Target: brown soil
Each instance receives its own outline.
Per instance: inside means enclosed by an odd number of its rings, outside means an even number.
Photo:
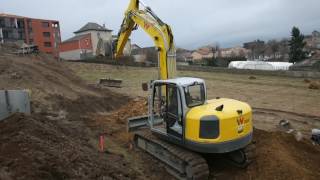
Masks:
[[[0,56],[0,89],[30,89],[32,93],[32,114],[28,116],[16,114],[0,122],[0,179],[173,179],[159,162],[147,154],[131,146],[132,135],[126,132],[126,122],[129,117],[146,114],[147,110],[146,100],[142,98],[131,98],[105,89],[101,90],[88,86],[69,69],[61,63],[46,55],[20,57],[6,54]],[[319,146],[315,146],[307,139],[298,142],[293,135],[280,132],[269,132],[256,129],[254,135],[257,148],[257,160],[245,170],[238,169],[224,162],[218,158],[207,157],[211,172],[211,178],[222,179],[316,179],[320,174],[320,151]],[[98,140],[101,135],[105,137],[105,152],[100,152],[98,146]]]
[[[309,89],[320,89],[320,83],[318,82],[311,82],[309,85]]]
[[[256,152],[257,156],[256,161],[251,164],[248,168],[244,170],[230,167],[231,166],[221,160],[211,166],[211,171],[217,179],[318,179],[320,172],[319,170],[320,166],[320,148],[313,145],[310,141],[306,140],[298,142],[293,135],[279,132],[271,132],[255,129],[254,134],[254,139],[256,143]]]
[[[0,151],[0,179],[118,179],[125,179],[139,177],[136,172],[129,167],[123,168],[128,162],[122,155],[114,153],[100,153],[98,150],[98,138],[101,133],[98,129],[92,129],[87,126],[92,114],[96,114],[100,112],[109,112],[119,107],[127,102],[129,98],[125,96],[105,90],[95,89],[87,86],[81,79],[76,76],[59,62],[47,55],[31,56],[20,57],[12,55],[6,55],[0,59],[0,89],[30,89],[32,100],[32,115],[28,116],[17,114],[0,122],[0,138],[1,142]]]
[[[125,179],[137,177],[137,174],[129,168],[123,169],[126,163],[121,155],[113,154],[109,154],[99,153],[94,147],[95,142],[93,138],[94,134],[88,128],[77,122],[65,122],[58,120],[52,120],[46,119],[41,116],[34,116],[28,117],[17,114],[12,117],[0,123],[1,132],[0,133],[1,146],[0,151],[0,166],[2,171],[7,173],[0,176],[14,179],[101,179],[106,178]]]

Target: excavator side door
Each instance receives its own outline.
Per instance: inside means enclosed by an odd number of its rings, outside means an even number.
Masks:
[[[171,137],[177,140],[181,140],[183,133],[182,113],[181,94],[178,87],[174,84],[159,83],[154,85],[152,99],[151,112],[151,118],[152,130],[153,130],[169,137]]]
[[[167,92],[167,103],[166,114],[164,118],[166,123],[166,126],[167,134],[175,138],[181,139],[182,137],[183,132],[182,124],[182,120],[181,116],[182,112],[181,113],[182,108],[181,103],[180,92],[176,85],[172,84],[168,84],[166,94]]]

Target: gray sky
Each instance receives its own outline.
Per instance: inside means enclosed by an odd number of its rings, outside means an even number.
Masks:
[[[292,26],[298,26],[304,34],[308,34],[315,30],[320,30],[320,0],[201,0],[197,1],[193,0],[144,0],[144,2],[152,8],[161,19],[172,27],[177,46],[192,49],[204,45],[218,43],[223,47],[227,47],[240,45],[244,42],[259,38],[265,40],[276,38],[289,37]],[[37,18],[52,19],[59,20],[61,25],[62,39],[64,40],[72,36],[75,31],[88,22],[96,22],[100,24],[105,23],[108,28],[114,30],[114,34],[116,34],[122,21],[124,11],[127,7],[129,0],[27,0],[0,0],[0,12],[8,13]],[[141,29],[134,32],[131,38],[133,42],[143,46],[152,46],[153,44],[149,38]]]

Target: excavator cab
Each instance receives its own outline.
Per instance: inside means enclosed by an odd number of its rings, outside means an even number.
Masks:
[[[155,132],[173,140],[181,142],[184,138],[184,121],[187,111],[191,108],[202,105],[206,103],[206,91],[205,84],[203,80],[198,78],[190,78],[184,77],[180,78],[165,80],[158,80],[153,82],[151,86],[151,93],[149,102],[149,123],[151,130]]]
[[[197,78],[184,77],[172,79],[152,81],[149,102],[149,110],[148,123],[150,128],[153,133],[166,139],[171,142],[197,152],[208,153],[225,153],[232,152],[245,147],[251,142],[252,136],[252,111],[250,106],[246,103],[231,99],[223,98],[218,98],[211,100],[207,100],[207,94],[204,80]]]

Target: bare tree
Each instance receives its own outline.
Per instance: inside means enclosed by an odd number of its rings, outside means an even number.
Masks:
[[[280,41],[280,45],[279,50],[280,55],[284,61],[286,61],[288,57],[289,51],[288,41],[287,39],[283,39]]]
[[[239,57],[246,57],[246,56],[245,52],[241,49],[239,52]]]
[[[269,42],[268,40],[267,47],[270,51],[272,55],[273,60],[274,59],[278,59],[277,58],[276,54],[279,53],[280,46],[280,42],[279,42],[276,40],[270,40]]]

